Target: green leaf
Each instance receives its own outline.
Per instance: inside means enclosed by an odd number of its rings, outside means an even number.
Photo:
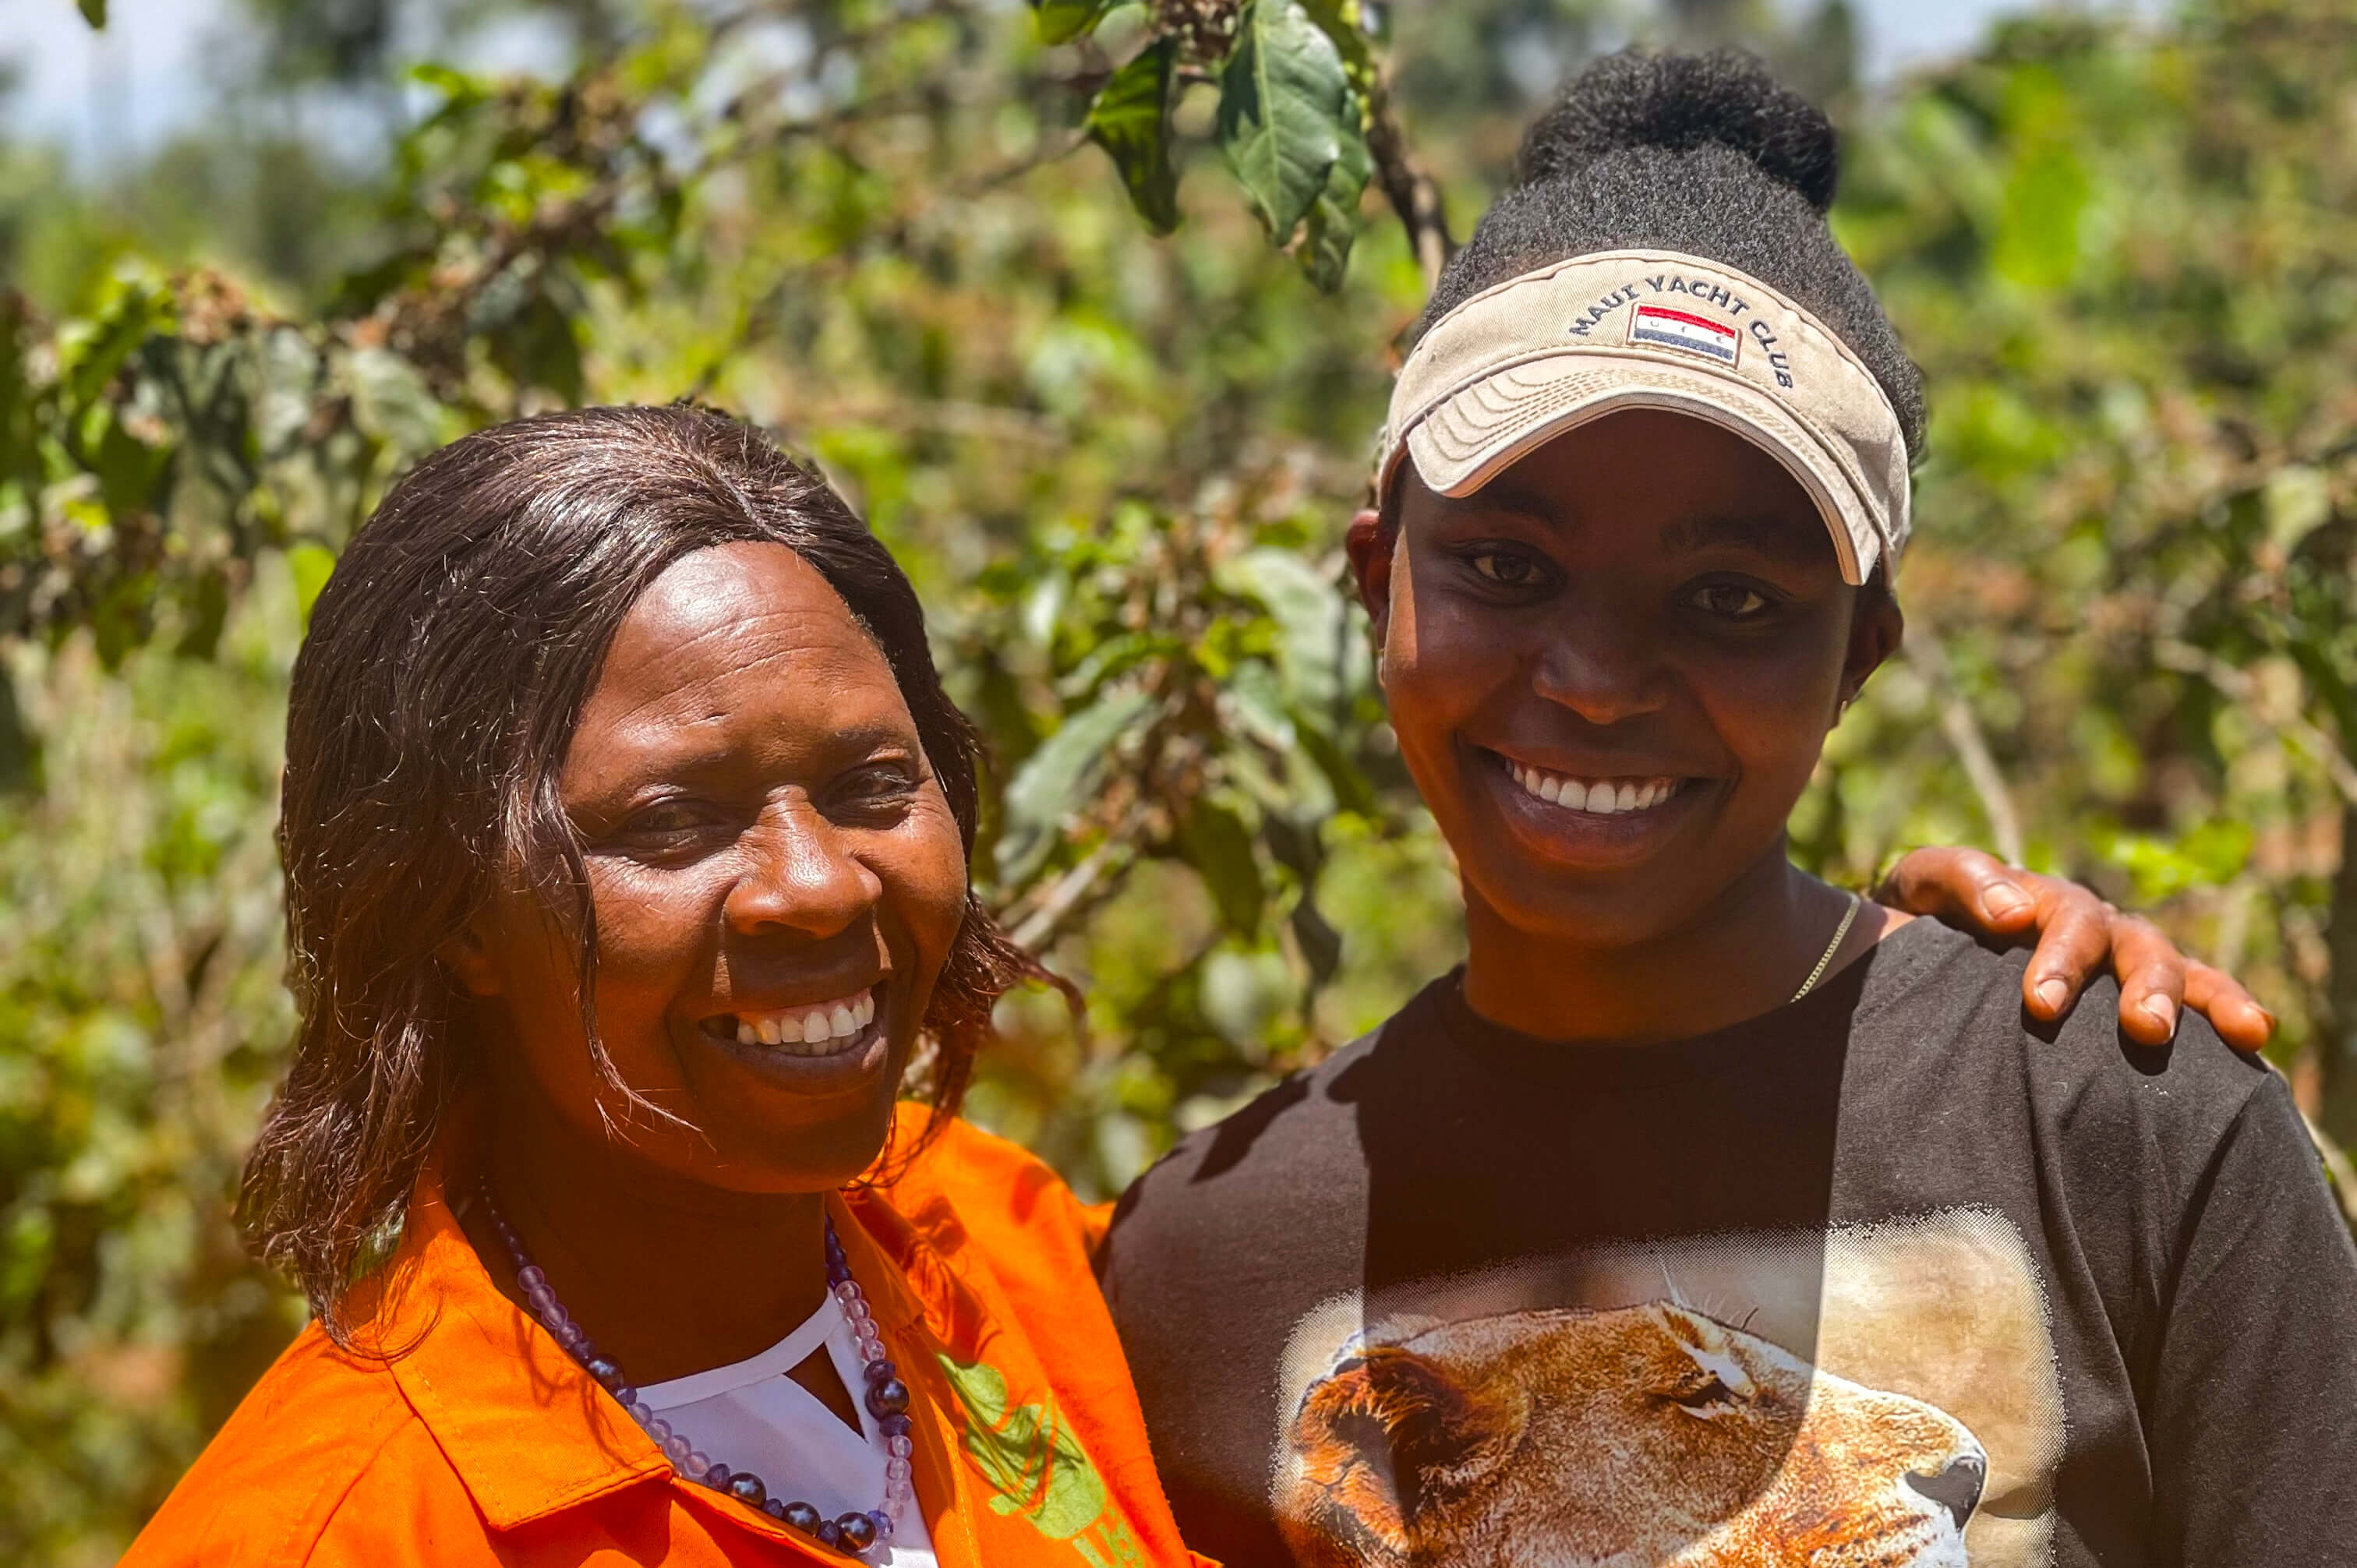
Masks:
[[[1361,198],[1372,174],[1372,157],[1360,128],[1359,110],[1354,95],[1341,130],[1339,155],[1309,211],[1297,259],[1313,285],[1324,292],[1334,292],[1341,285],[1356,234]]]
[[[307,626],[314,605],[332,573],[336,559],[334,553],[323,545],[310,541],[293,544],[286,552],[286,562],[296,590],[298,613]]]
[[[1288,916],[1288,922],[1304,959],[1310,970],[1314,985],[1322,986],[1330,982],[1340,967],[1343,949],[1342,936],[1323,915],[1307,891]]]
[[[107,24],[108,0],[78,0],[81,14],[90,27],[95,29],[103,29]]]
[[[2331,519],[2333,510],[2329,476],[2316,467],[2290,464],[2269,474],[2261,491],[2269,541],[2287,554],[2294,552],[2307,536]]]
[[[1092,31],[1119,0],[1032,0],[1037,27],[1043,42],[1052,45],[1065,43]]]
[[[78,415],[98,399],[125,360],[154,335],[169,330],[175,314],[170,297],[164,290],[135,280],[124,284],[106,312],[95,321],[96,330],[72,353],[63,386],[70,409]]]
[[[1010,889],[1035,875],[1053,850],[1071,817],[1087,801],[1089,787],[1119,737],[1148,712],[1154,699],[1146,692],[1132,690],[1116,693],[1070,716],[1017,770],[1004,796],[1005,823],[995,852],[999,879]]]
[[[1352,110],[1341,57],[1331,38],[1313,22],[1298,0],[1254,0],[1240,21],[1237,44],[1222,72],[1215,131],[1229,165],[1275,244],[1286,243],[1324,188],[1341,151],[1343,127]]]
[[[522,307],[488,336],[490,360],[519,387],[544,387],[570,404],[580,404],[586,394],[586,381],[580,342],[571,316],[546,290],[535,290]]]
[[[18,704],[14,682],[0,673],[0,794],[36,788],[39,779],[40,743]]]
[[[1366,26],[1366,19],[1360,0],[1302,0],[1310,17],[1336,45],[1354,91],[1363,94],[1372,88],[1377,72]]]
[[[119,418],[108,419],[90,465],[99,483],[101,497],[111,512],[120,515],[156,505],[160,499],[161,483],[171,458],[170,447],[151,447],[130,434]]]
[[[1167,235],[1178,227],[1177,173],[1170,154],[1170,89],[1176,55],[1176,39],[1163,38],[1117,70],[1092,101],[1085,121],[1088,136],[1104,149],[1116,165],[1135,210],[1155,235]]]
[[[488,95],[489,90],[483,81],[449,66],[435,62],[425,62],[412,66],[408,72],[410,79],[423,85],[442,92],[448,101],[471,102],[479,101]]]
[[[2080,261],[2082,221],[2093,194],[2092,182],[2075,148],[2058,143],[2026,152],[2017,164],[2007,186],[2003,213],[1992,256],[1993,269],[2008,280],[2032,289],[2057,290],[2071,282]]]
[[[1265,606],[1279,629],[1278,666],[1290,703],[1312,710],[1329,708],[1344,686],[1340,661],[1350,651],[1349,607],[1339,584],[1290,550],[1261,546],[1220,564],[1216,580],[1229,591],[1247,595]]]
[[[1179,846],[1186,859],[1202,878],[1228,929],[1248,939],[1257,933],[1266,896],[1260,867],[1254,851],[1252,832],[1235,811],[1210,798],[1198,798],[1178,830]]]

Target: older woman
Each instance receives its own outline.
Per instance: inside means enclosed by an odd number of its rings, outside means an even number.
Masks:
[[[801,1561],[841,1551],[880,1563],[1184,1563],[1067,1189],[1017,1149],[896,1098],[920,1037],[935,1108],[953,1106],[998,993],[1037,971],[971,899],[965,867],[975,828],[977,741],[931,667],[919,604],[888,553],[826,487],[737,424],[680,409],[591,411],[480,433],[421,463],[355,539],[319,602],[294,677],[282,835],[302,1035],[248,1169],[247,1217],[263,1251],[301,1283],[318,1318],[245,1402],[133,1549],[131,1563],[576,1563],[596,1554],[681,1564]]]
[[[317,604],[293,683],[282,836],[301,1036],[249,1165],[245,1219],[262,1251],[303,1285],[317,1316],[212,1443],[130,1552],[128,1563],[1186,1563],[1089,1257],[1092,1218],[1044,1166],[951,1116],[999,993],[1040,973],[971,897],[978,746],[931,666],[919,603],[890,556],[824,483],[735,422],[677,408],[587,410],[480,432],[425,460],[358,534]],[[1986,868],[1940,862],[1938,897],[1969,897]],[[920,1040],[931,1107],[895,1106]],[[2047,906],[2084,927],[2085,899]]]

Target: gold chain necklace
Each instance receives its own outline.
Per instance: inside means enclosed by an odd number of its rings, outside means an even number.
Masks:
[[[1858,895],[1852,893],[1849,897],[1849,904],[1835,929],[1830,941],[1803,982],[1789,1001],[1796,1003],[1807,995],[1816,986],[1850,929],[1864,902]]]

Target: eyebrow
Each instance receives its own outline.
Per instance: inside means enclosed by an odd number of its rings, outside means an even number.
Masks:
[[[1739,515],[1696,518],[1679,521],[1663,530],[1660,540],[1664,555],[1697,553],[1710,548],[1733,547],[1751,549],[1774,559],[1799,565],[1813,564],[1819,556],[1815,546],[1823,532],[1803,533],[1781,519]]]

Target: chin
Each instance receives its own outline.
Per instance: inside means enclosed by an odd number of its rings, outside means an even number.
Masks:
[[[1641,875],[1626,878],[1627,886],[1532,889],[1526,886],[1485,886],[1469,874],[1468,880],[1496,918],[1524,937],[1568,949],[1604,950],[1634,948],[1673,933],[1693,918],[1694,910],[1664,898],[1657,879],[1649,886]]]
[[[889,1137],[906,1051],[894,1047],[879,1071],[821,1093],[803,1092],[770,1081],[745,1082],[734,1073],[716,1075],[718,1081],[702,1084],[688,1119],[709,1134],[710,1144],[695,1144],[716,1185],[745,1191],[801,1192],[841,1187],[871,1169]]]

